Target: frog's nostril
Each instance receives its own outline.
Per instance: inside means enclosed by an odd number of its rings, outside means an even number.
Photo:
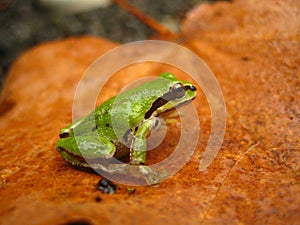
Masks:
[[[70,137],[69,133],[67,132],[63,133],[60,133],[59,136],[61,138],[66,138]]]
[[[192,85],[188,88],[192,91],[196,91],[198,89],[194,86]]]
[[[187,90],[195,91],[198,89],[193,85],[188,85],[184,86],[184,88],[187,92]]]

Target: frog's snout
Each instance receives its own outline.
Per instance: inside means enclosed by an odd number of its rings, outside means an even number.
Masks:
[[[188,87],[190,88],[189,89],[192,91],[196,91],[198,89],[194,86],[192,85]]]

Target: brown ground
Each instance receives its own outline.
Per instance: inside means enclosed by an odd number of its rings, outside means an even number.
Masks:
[[[118,44],[103,39],[90,37],[74,38],[43,44],[25,53],[14,63],[1,96],[0,178],[0,224],[77,224],[143,224],[297,224],[300,219],[300,84],[300,40],[299,35],[300,5],[298,0],[280,1],[240,1],[218,3],[214,5],[205,5],[191,11],[182,25],[184,44],[198,54],[211,67],[222,87],[227,107],[227,125],[226,134],[221,150],[212,165],[204,172],[198,172],[199,161],[207,142],[210,126],[209,108],[201,92],[195,103],[200,117],[202,134],[195,153],[187,165],[174,176],[164,181],[157,187],[136,187],[136,192],[129,196],[126,185],[119,185],[121,189],[113,195],[106,195],[95,189],[99,179],[98,175],[76,170],[67,164],[55,150],[59,129],[71,122],[73,97],[79,80],[86,69],[97,57]],[[150,74],[158,74],[167,68],[160,65],[141,64],[120,71],[103,91],[102,96],[104,100],[113,95],[128,82],[139,76]],[[167,137],[166,152],[177,142],[178,124],[172,124]],[[164,155],[155,152],[148,157],[150,162],[159,161]],[[171,70],[181,76],[185,76],[180,71]]]

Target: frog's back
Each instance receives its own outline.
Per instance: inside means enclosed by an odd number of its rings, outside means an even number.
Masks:
[[[95,120],[96,128],[99,135],[107,138],[112,140],[116,139],[116,136],[114,132],[111,120],[111,111],[113,103],[114,103],[115,97],[113,97],[106,101],[102,104],[96,107],[95,111],[88,116],[91,116]]]
[[[150,117],[154,110],[152,106],[154,102],[162,97],[166,93],[168,93],[170,85],[178,81],[172,75],[172,79],[166,79],[165,76],[169,76],[172,74],[165,74],[164,77],[159,77],[156,79],[140,85],[132,89],[126,91],[106,101],[102,104],[96,108],[93,116],[96,122],[98,134],[111,139],[117,139],[116,136],[120,137],[120,135],[125,134],[129,129],[134,129],[144,120]],[[115,134],[117,131],[117,135]]]
[[[94,115],[90,115],[95,119],[99,135],[104,136],[113,140],[119,139],[116,137],[117,135],[120,139],[120,135],[124,134],[129,130],[137,126],[145,119],[145,113],[150,109],[152,104],[157,98],[157,90],[152,89],[144,85],[133,89],[129,90],[106,101],[95,109]]]

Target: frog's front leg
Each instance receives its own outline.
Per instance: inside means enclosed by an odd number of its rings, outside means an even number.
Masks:
[[[147,149],[146,142],[146,138],[151,131],[155,128],[159,126],[161,123],[160,119],[156,117],[147,120],[142,123],[138,128],[134,135],[134,136],[130,150],[130,164],[137,166],[135,167],[138,171],[137,173],[138,173],[142,174],[148,184],[154,184],[158,183],[163,179],[165,178],[167,174],[166,173],[160,174],[155,171],[148,166],[144,165],[142,165],[146,163],[146,153]],[[136,173],[135,169],[131,168],[133,174],[135,174],[138,176]]]
[[[154,117],[145,121],[139,126],[134,135],[130,149],[130,164],[132,165],[136,165],[145,164],[146,162],[146,153],[147,149],[146,142],[146,138],[150,132],[152,130],[156,127],[160,125],[160,121],[158,117]]]

